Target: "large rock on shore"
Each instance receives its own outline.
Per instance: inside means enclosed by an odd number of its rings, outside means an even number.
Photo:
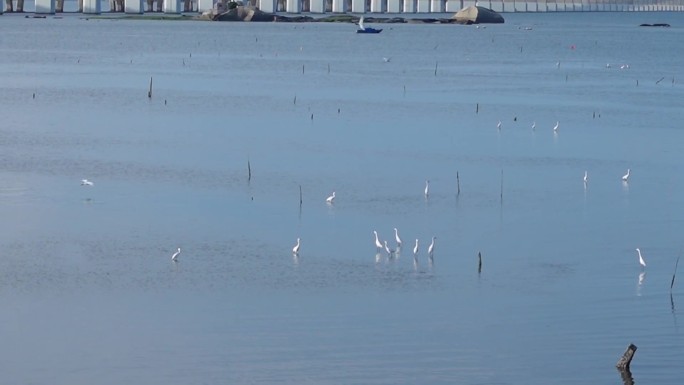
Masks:
[[[504,18],[499,13],[487,8],[479,6],[470,6],[464,8],[459,11],[452,17],[457,23],[464,24],[496,23],[504,23]]]
[[[216,21],[252,21],[269,22],[274,21],[274,14],[264,12],[253,6],[245,5],[230,6],[231,3],[224,1],[220,1],[215,4],[213,9],[202,14],[200,18]]]

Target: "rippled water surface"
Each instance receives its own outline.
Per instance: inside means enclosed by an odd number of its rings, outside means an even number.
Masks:
[[[668,13],[506,14],[506,25],[384,25],[380,35],[355,35],[353,24],[254,24],[62,18],[26,19],[19,15],[0,16],[0,288],[0,368],[4,384],[224,384],[247,383],[330,384],[623,384],[614,364],[630,342],[639,346],[631,369],[635,384],[680,384],[683,374],[684,341],[679,325],[684,294],[680,281],[669,291],[676,260],[682,251],[684,179],[682,152],[684,17]],[[405,242],[393,255],[375,251],[373,230],[394,249],[394,226]],[[640,28],[639,23],[670,23],[672,28]],[[433,261],[426,253],[432,236],[436,237]],[[640,268],[636,248],[641,248],[648,266]],[[298,258],[290,252],[299,236],[302,244]],[[176,247],[183,249],[178,263],[169,259]],[[430,180],[430,196],[424,197],[425,180]],[[92,187],[79,185],[84,177],[94,182]],[[324,201],[335,190],[334,204]],[[628,184],[620,178],[630,168]],[[152,76],[153,95],[146,97]]]

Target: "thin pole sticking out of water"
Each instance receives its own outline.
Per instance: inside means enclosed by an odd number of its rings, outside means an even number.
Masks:
[[[299,189],[300,195],[299,193],[300,201],[300,210],[302,205],[303,200],[302,195],[302,189],[301,185],[299,185]]]
[[[329,75],[330,72],[330,65],[328,62],[327,71]]]
[[[457,176],[456,174],[457,180],[457,196],[461,195],[460,194],[460,182],[459,173],[457,170]]]
[[[478,267],[478,274],[480,274],[482,269],[482,261],[481,252],[478,252],[478,258],[479,262]]]
[[[434,72],[434,76],[437,76],[438,63],[436,60]]]
[[[500,193],[500,197],[501,205],[503,202],[503,168],[501,171],[501,178]]]
[[[678,264],[679,260],[681,255],[679,256],[678,257],[675,266],[675,270],[674,270],[672,279],[670,289],[671,292],[675,281]]]
[[[479,103],[476,103],[476,114],[480,113],[479,112]]]
[[[305,72],[305,66],[303,63],[302,68],[302,74],[306,73]]]
[[[249,158],[248,160],[248,164],[247,162],[248,170],[248,182],[251,181],[251,166]]]
[[[296,105],[297,99],[296,93],[294,96],[293,103],[295,105]]]
[[[655,84],[659,84],[663,79],[664,81],[664,77],[661,77],[658,81],[657,80]]]
[[[148,98],[151,98],[152,96],[152,90],[153,82],[153,78],[151,77],[150,79],[148,95]]]
[[[406,87],[404,84],[403,89],[403,96],[407,95],[406,94]]]

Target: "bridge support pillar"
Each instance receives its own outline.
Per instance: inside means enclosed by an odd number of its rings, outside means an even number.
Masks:
[[[287,0],[286,3],[286,12],[289,13],[297,13],[295,14],[301,13],[301,0]]]
[[[366,4],[365,0],[352,0],[352,12],[355,13],[360,13],[362,14],[366,12]]]
[[[214,0],[198,0],[198,12],[201,13],[212,10],[214,6]]]
[[[430,11],[430,0],[417,0],[417,12],[420,13],[429,13]]]
[[[258,5],[259,9],[264,12],[271,13],[275,13],[276,11],[276,0],[259,0]]]
[[[345,0],[333,0],[332,5],[332,12],[335,13],[344,13],[345,11]]]
[[[439,0],[431,0],[430,3],[430,12],[435,13],[443,13],[444,11],[443,6],[443,2]]]
[[[124,8],[124,12],[127,14],[142,14],[144,11],[144,0],[125,0]]]
[[[100,1],[98,0],[83,0],[83,13],[86,14],[100,14],[101,12],[101,8]]]
[[[181,12],[181,1],[179,0],[163,0],[163,12],[167,14],[180,14]]]
[[[403,12],[406,13],[415,13],[416,11],[416,7],[415,0],[403,0]]]
[[[325,0],[310,0],[310,13],[325,13]]]
[[[35,13],[38,14],[55,14],[55,0],[36,0],[35,3]],[[1,14],[1,10],[0,8],[0,12]]]

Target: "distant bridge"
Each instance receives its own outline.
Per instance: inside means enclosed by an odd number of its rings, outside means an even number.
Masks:
[[[467,6],[476,5],[475,0],[279,0],[259,0],[259,8],[264,12],[313,13],[391,13],[454,13]],[[511,0],[480,0],[476,4],[499,12],[612,12],[635,11],[684,11],[684,0],[566,0],[515,1]]]
[[[270,13],[283,12],[296,14],[300,13],[323,14],[327,13],[386,14],[403,14],[454,13],[467,6],[476,5],[475,0],[249,0],[253,5],[257,5],[262,11]],[[499,12],[605,12],[684,11],[684,0],[539,0],[535,1],[495,0],[478,0],[476,4]],[[130,14],[141,14],[147,12],[161,12],[169,14],[178,14],[184,12],[201,12],[211,10],[216,0],[109,0],[109,12],[124,12]],[[35,0],[35,14],[54,14],[64,10],[64,0]],[[97,14],[108,11],[102,9],[100,0],[78,0],[78,11],[87,14]],[[14,11],[23,12],[24,0],[0,0],[4,3],[6,12]]]

